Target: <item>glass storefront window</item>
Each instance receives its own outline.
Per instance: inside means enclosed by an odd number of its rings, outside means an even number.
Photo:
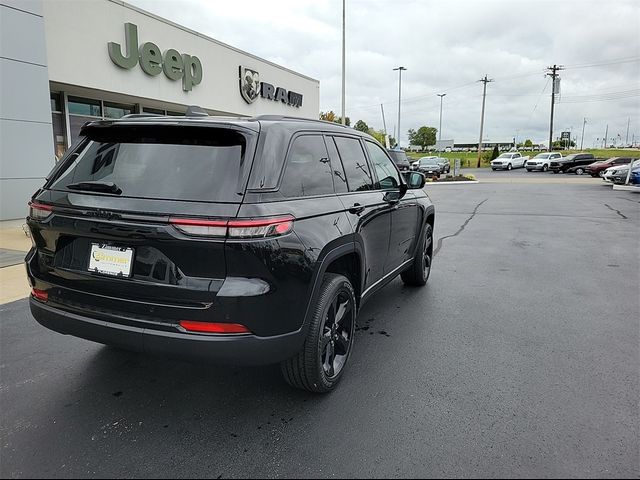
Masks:
[[[145,107],[143,107],[143,112],[146,113],[157,114],[161,115],[165,115],[165,110],[153,108]]]
[[[68,109],[70,114],[84,115],[98,117],[102,116],[101,107],[101,102],[98,100],[89,99],[74,97],[69,96],[68,99]]]
[[[136,108],[132,105],[125,105],[107,102],[104,102],[104,114],[105,118],[111,118],[115,119],[123,117],[124,115],[133,114]]]
[[[165,113],[169,116],[184,116],[184,113],[169,111],[168,111]]]

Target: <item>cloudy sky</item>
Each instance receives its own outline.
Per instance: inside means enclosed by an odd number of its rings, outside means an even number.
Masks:
[[[384,106],[388,132],[392,133],[397,123],[398,74],[392,68],[403,65],[401,132],[405,140],[407,129],[426,125],[438,127],[440,101],[435,93],[444,93],[442,136],[460,142],[478,142],[482,87],[478,80],[486,74],[495,81],[488,86],[484,139],[491,141],[508,141],[514,137],[546,143],[548,136],[551,86],[544,69],[554,63],[567,67],[561,74],[561,96],[556,105],[555,133],[571,129],[579,144],[584,118],[588,118],[583,141],[587,148],[604,137],[607,124],[610,136],[625,142],[628,118],[632,119],[628,138],[640,143],[640,1],[477,1],[346,0],[347,50],[347,114],[353,122],[362,118],[370,126],[382,130],[381,102]],[[320,109],[341,112],[341,0],[240,0],[127,0],[133,4],[216,39],[320,80]]]

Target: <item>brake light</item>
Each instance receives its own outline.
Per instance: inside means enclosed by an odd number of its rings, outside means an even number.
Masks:
[[[260,219],[240,220],[230,220],[228,223],[228,236],[231,238],[258,238],[284,235],[290,232],[293,228],[294,217],[289,215],[280,217]]]
[[[169,223],[184,233],[190,235],[222,238],[226,237],[233,238],[264,238],[284,235],[290,233],[293,228],[294,217],[290,215],[285,216],[251,219],[215,220],[194,219],[182,218],[170,218]]]
[[[181,327],[190,332],[224,334],[242,334],[251,333],[249,329],[243,325],[231,323],[217,323],[194,321],[181,320],[179,323]]]
[[[48,293],[47,291],[33,288],[31,293],[34,298],[43,302],[47,302],[48,300]]]
[[[179,218],[172,218],[168,221],[179,230],[189,235],[213,237],[225,237],[227,230],[227,220],[207,220]]]
[[[37,202],[29,202],[29,217],[37,221],[42,221],[48,218],[52,214],[53,208],[51,205],[42,204]]]

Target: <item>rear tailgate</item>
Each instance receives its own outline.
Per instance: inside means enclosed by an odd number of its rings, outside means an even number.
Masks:
[[[200,237],[187,233],[174,224],[176,219],[226,219],[236,217],[242,200],[255,145],[255,134],[224,128],[199,127],[107,126],[100,124],[85,131],[91,141],[84,145],[70,164],[57,173],[32,200],[43,207],[42,218],[28,218],[33,237],[34,247],[27,260],[30,273],[37,285],[49,291],[50,301],[67,309],[99,316],[132,318],[154,323],[175,323],[182,318],[210,320],[210,310],[226,275],[225,254],[225,237]],[[118,185],[119,194],[93,190],[96,183]],[[88,187],[81,182],[95,182]]]

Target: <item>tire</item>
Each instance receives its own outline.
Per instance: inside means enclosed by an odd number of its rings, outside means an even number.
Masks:
[[[527,172],[531,172],[532,170],[527,168],[527,170],[526,168]]]
[[[512,170],[512,165],[510,164],[508,164],[507,169],[507,170],[511,171],[509,170]]]
[[[430,275],[433,253],[433,230],[431,225],[427,224],[420,244],[420,248],[417,248],[412,263],[409,268],[401,273],[401,279],[406,285],[413,286],[424,286],[427,282]]]
[[[598,176],[601,178],[605,177],[604,176],[604,170],[600,170],[602,171],[598,172]],[[595,178],[595,175],[594,176]]]
[[[492,167],[492,171],[497,171],[495,170],[497,169]]]
[[[317,393],[325,393],[333,391],[342,377],[352,350],[355,333],[356,303],[354,290],[349,280],[343,275],[328,273],[323,278],[317,302],[313,307],[313,311],[305,341],[300,352],[293,357],[281,363],[281,370],[286,383],[295,388]],[[340,317],[336,319],[338,312],[343,312]]]
[[[559,170],[554,170],[553,173],[556,174],[560,173]]]
[[[577,168],[575,172],[576,174],[577,175],[582,175],[584,173],[584,169],[580,168],[578,168],[578,170]]]
[[[544,164],[543,165],[542,170],[543,172],[547,172],[548,170],[548,165]]]

